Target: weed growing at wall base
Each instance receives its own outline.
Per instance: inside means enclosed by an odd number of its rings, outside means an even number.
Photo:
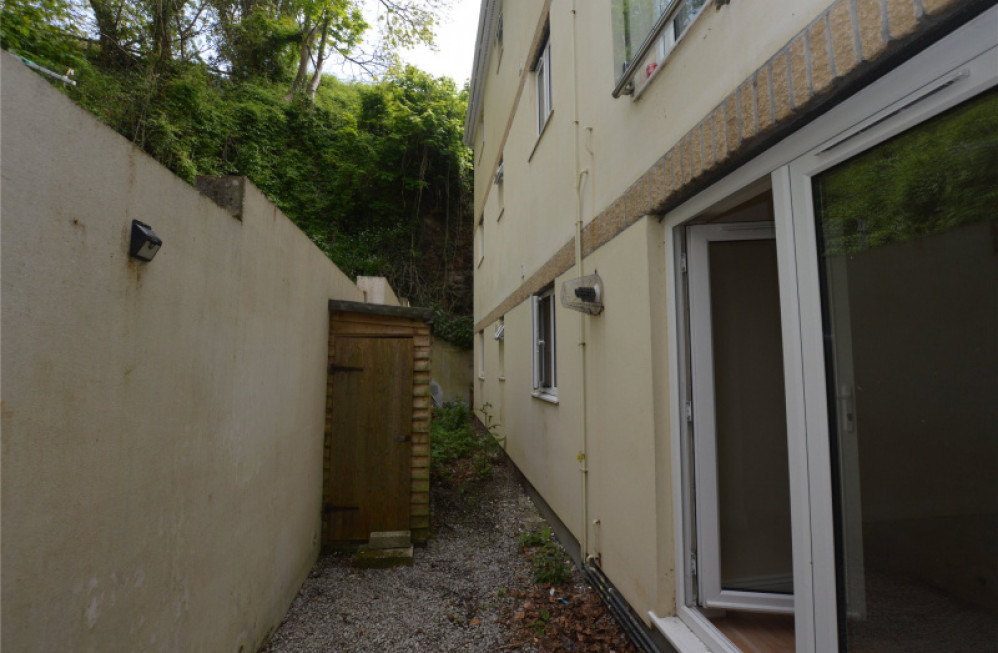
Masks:
[[[431,430],[431,475],[435,482],[459,482],[473,477],[486,478],[491,474],[493,466],[500,454],[500,446],[505,440],[495,434],[496,424],[492,421],[489,404],[482,406],[481,411],[485,418],[484,429],[476,429],[471,410],[463,402],[449,402],[435,409]]]
[[[533,579],[536,584],[549,585],[562,585],[571,579],[572,571],[564,550],[553,537],[550,527],[545,527],[539,532],[521,534],[520,543],[529,557],[531,564]]]

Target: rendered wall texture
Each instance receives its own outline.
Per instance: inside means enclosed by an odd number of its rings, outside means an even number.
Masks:
[[[586,257],[646,214],[662,214],[811,118],[836,97],[836,93],[876,71],[872,69],[956,14],[985,6],[981,0],[809,0],[792,3],[772,0],[765,2],[734,2],[717,10],[708,5],[639,99],[611,98],[612,72],[605,65],[612,60],[607,6],[580,5],[576,19],[571,18],[567,1],[550,3],[554,115],[541,137],[536,136],[535,94],[529,69],[531,51],[525,43],[514,52],[507,46],[497,71],[494,51],[484,90],[487,141],[476,141],[476,199],[476,217],[484,215],[488,247],[483,265],[476,271],[476,330],[493,321],[573,265],[576,194],[570,155],[574,151],[572,19],[577,22],[580,126],[581,214],[586,223],[581,246]],[[505,33],[537,34],[539,3],[529,15],[520,16],[518,5],[507,12]],[[492,160],[504,162],[503,206],[497,202],[498,186],[490,183],[496,169],[486,169]],[[508,79],[512,75],[522,83],[510,108]]]
[[[247,182],[239,221],[79,108],[10,55],[2,55],[2,359],[2,647],[11,650],[254,650],[279,622],[318,553],[319,542],[329,298],[363,301],[363,295],[294,225]],[[150,224],[165,243],[152,263],[138,263],[127,256],[129,225],[133,218]]]
[[[976,0],[736,0],[718,7],[709,2],[638,98],[613,98],[612,41],[609,4],[553,0],[543,3],[503,3],[505,44],[499,61],[495,50],[481,78],[485,129],[475,136],[475,224],[484,228],[484,254],[475,271],[475,331],[485,330],[484,342],[476,340],[475,362],[485,359],[485,378],[475,380],[476,397],[490,402],[500,418],[510,457],[573,534],[600,558],[600,567],[641,617],[675,613],[675,546],[682,536],[674,532],[670,421],[675,387],[670,387],[667,319],[676,309],[666,300],[666,288],[675,283],[664,252],[665,232],[658,218],[707,188],[916,53],[987,3]],[[531,397],[531,295],[577,275],[576,223],[582,226],[580,247],[585,273],[600,272],[606,293],[604,314],[590,319],[556,306],[558,404]],[[536,81],[530,67],[546,33],[550,39],[553,114],[538,134]],[[502,349],[489,337],[502,317],[506,331]],[[504,172],[501,184],[493,180],[501,160]]]

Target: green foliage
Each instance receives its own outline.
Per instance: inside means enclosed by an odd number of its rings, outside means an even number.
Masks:
[[[561,585],[569,581],[572,575],[571,565],[568,561],[564,551],[554,538],[550,528],[545,526],[540,532],[526,533],[520,535],[520,545],[526,549],[532,549],[529,553],[533,580],[535,584],[550,585]]]
[[[79,8],[63,0],[4,0],[0,13],[0,42],[5,50],[24,57],[61,74],[67,69],[81,66],[85,61],[78,39],[83,35],[76,26],[80,18]]]
[[[531,621],[526,624],[528,628],[532,629],[536,635],[540,636],[544,633],[551,618],[549,610],[541,609],[538,613],[537,619]]]
[[[434,410],[431,428],[431,475],[438,481],[449,481],[462,474],[485,478],[490,475],[505,439],[495,435],[496,426],[492,421],[489,404],[483,405],[480,410],[485,417],[486,429],[480,430],[475,428],[472,412],[463,402],[449,402]]]
[[[159,4],[125,0],[4,0],[0,34],[3,46],[59,73],[74,68],[77,87],[58,87],[189,183],[201,174],[244,174],[349,276],[386,276],[396,293],[415,305],[438,307],[437,337],[471,347],[471,154],[461,140],[468,91],[411,67],[395,67],[378,83],[343,82],[327,76],[317,88],[309,82],[309,93],[294,93],[290,85],[301,76],[301,48],[331,48],[348,55],[367,26],[355,0],[247,0],[210,0],[203,13],[187,0]],[[433,18],[441,3],[391,0],[392,13],[378,26],[383,36],[407,43],[430,38]],[[201,50],[215,53],[209,63],[201,59]],[[183,22],[187,31],[167,32]]]
[[[523,533],[519,536],[519,540],[521,547],[529,548],[541,546],[552,539],[552,532],[550,528],[546,526],[539,532],[527,532]]]
[[[475,432],[471,419],[471,411],[463,402],[447,402],[442,407],[434,409],[431,427],[431,470],[436,477],[446,476],[448,465],[458,460],[471,457],[481,446],[480,439]]]
[[[856,253],[863,250],[940,233],[961,224],[996,219],[995,206],[998,202],[998,186],[995,182],[995,172],[998,168],[998,150],[993,135],[998,132],[998,91],[992,90],[916,128],[902,134],[819,176],[815,183],[816,206],[822,225],[825,249],[828,254]]]
[[[434,335],[465,349],[472,349],[474,336],[473,319],[472,315],[457,315],[438,306],[434,310],[434,322],[433,327]]]

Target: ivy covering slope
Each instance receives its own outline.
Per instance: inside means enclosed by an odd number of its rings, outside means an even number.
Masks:
[[[247,176],[348,275],[386,276],[398,294],[416,305],[435,307],[449,341],[471,346],[471,156],[461,139],[468,89],[389,59],[380,59],[379,81],[344,82],[327,75],[299,90],[299,60],[310,23],[294,6],[340,21],[336,45],[346,57],[367,25],[348,9],[355,3],[343,1],[297,3],[245,2],[235,5],[216,0],[172,0],[181,14],[171,14],[176,28],[167,34],[155,9],[166,4],[103,0],[4,0],[0,38],[3,48],[61,74],[71,71],[76,87],[52,82],[103,121],[189,182],[197,175],[239,174]],[[100,28],[111,10],[117,22]]]

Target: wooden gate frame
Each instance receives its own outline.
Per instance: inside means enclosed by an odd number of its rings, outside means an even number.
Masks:
[[[413,341],[413,384],[410,510],[410,529],[414,543],[425,544],[429,537],[430,433],[431,410],[430,387],[433,313],[431,309],[393,306],[336,300],[329,300],[329,345],[327,361],[327,393],[323,456],[323,507],[331,503],[330,490],[330,456],[332,439],[332,417],[333,375],[330,371],[334,358],[337,336],[396,337],[411,337]],[[323,508],[322,519],[322,540],[324,544],[330,527],[330,514]]]

